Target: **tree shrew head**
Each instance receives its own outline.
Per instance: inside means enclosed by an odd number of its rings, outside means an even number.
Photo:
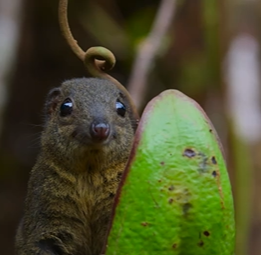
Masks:
[[[109,80],[97,78],[83,78],[79,79],[74,79],[66,81],[58,88],[51,90],[47,98],[45,110],[46,120],[46,128],[43,134],[48,133],[51,138],[44,142],[57,149],[64,149],[76,152],[78,149],[111,151],[118,152],[123,151],[131,146],[135,131],[137,126],[137,122],[133,114],[130,102],[123,92]]]

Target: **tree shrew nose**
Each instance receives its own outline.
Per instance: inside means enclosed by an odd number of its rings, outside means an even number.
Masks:
[[[98,122],[93,122],[91,125],[90,133],[92,138],[96,141],[103,141],[107,139],[109,135],[110,131],[110,127],[109,124],[102,122],[96,123]]]

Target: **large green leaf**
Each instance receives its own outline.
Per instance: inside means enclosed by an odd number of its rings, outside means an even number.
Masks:
[[[233,202],[230,183],[220,144],[215,131],[207,116],[197,103],[180,92],[175,90],[167,90],[152,100],[147,106],[144,112],[136,134],[134,145],[131,154],[116,200],[112,224],[107,243],[106,255],[114,255],[118,254],[125,255],[166,255],[170,254],[189,255],[234,255],[234,215]]]

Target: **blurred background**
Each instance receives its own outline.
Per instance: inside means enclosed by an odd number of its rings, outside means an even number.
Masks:
[[[174,87],[196,100],[205,110],[217,129],[225,150],[235,200],[237,233],[236,255],[261,255],[261,249],[261,88],[260,83],[261,1],[249,0],[134,0],[130,1],[110,0],[70,0],[69,5],[69,22],[74,36],[83,49],[99,45],[109,48],[116,56],[117,64],[110,74],[127,86],[139,108],[140,112],[149,100],[164,90]],[[36,159],[39,148],[39,139],[43,121],[42,111],[46,95],[51,88],[58,86],[63,81],[70,78],[88,76],[83,64],[72,52],[61,35],[58,22],[58,1],[34,0],[0,0],[0,242],[2,255],[13,255],[13,251],[15,231],[21,216],[29,173]]]

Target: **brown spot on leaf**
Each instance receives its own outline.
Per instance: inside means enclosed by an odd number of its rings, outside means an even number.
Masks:
[[[209,131],[211,134],[213,130],[211,129],[209,129]]]
[[[142,222],[141,225],[145,227],[149,225],[147,222]]]
[[[185,156],[189,158],[195,157],[196,155],[195,151],[189,148],[185,149],[185,150],[183,154],[183,156]]]
[[[208,170],[208,158],[204,153],[200,152],[198,154],[201,160],[200,164],[199,165],[199,172],[204,173],[206,173]]]
[[[199,241],[198,246],[202,247],[204,244],[204,243],[201,239],[200,242]]]
[[[213,164],[217,164],[216,158],[213,156],[211,159],[211,160]]]
[[[176,249],[177,248],[177,244],[175,242],[172,246],[173,249]]]
[[[165,162],[163,161],[159,163],[163,166],[165,165]]]
[[[203,234],[208,237],[209,235],[210,237],[210,233],[208,231],[204,231]]]
[[[158,182],[161,182],[161,180],[158,180]]]
[[[168,202],[170,203],[168,204],[172,204],[174,200],[171,198],[170,198]]]
[[[168,189],[170,190],[168,191],[173,191],[174,190],[174,186],[172,184]]]
[[[212,174],[215,178],[217,176],[217,172],[215,171],[213,171]]]
[[[188,214],[189,211],[192,206],[190,203],[185,203],[183,206],[183,211],[184,215]]]

